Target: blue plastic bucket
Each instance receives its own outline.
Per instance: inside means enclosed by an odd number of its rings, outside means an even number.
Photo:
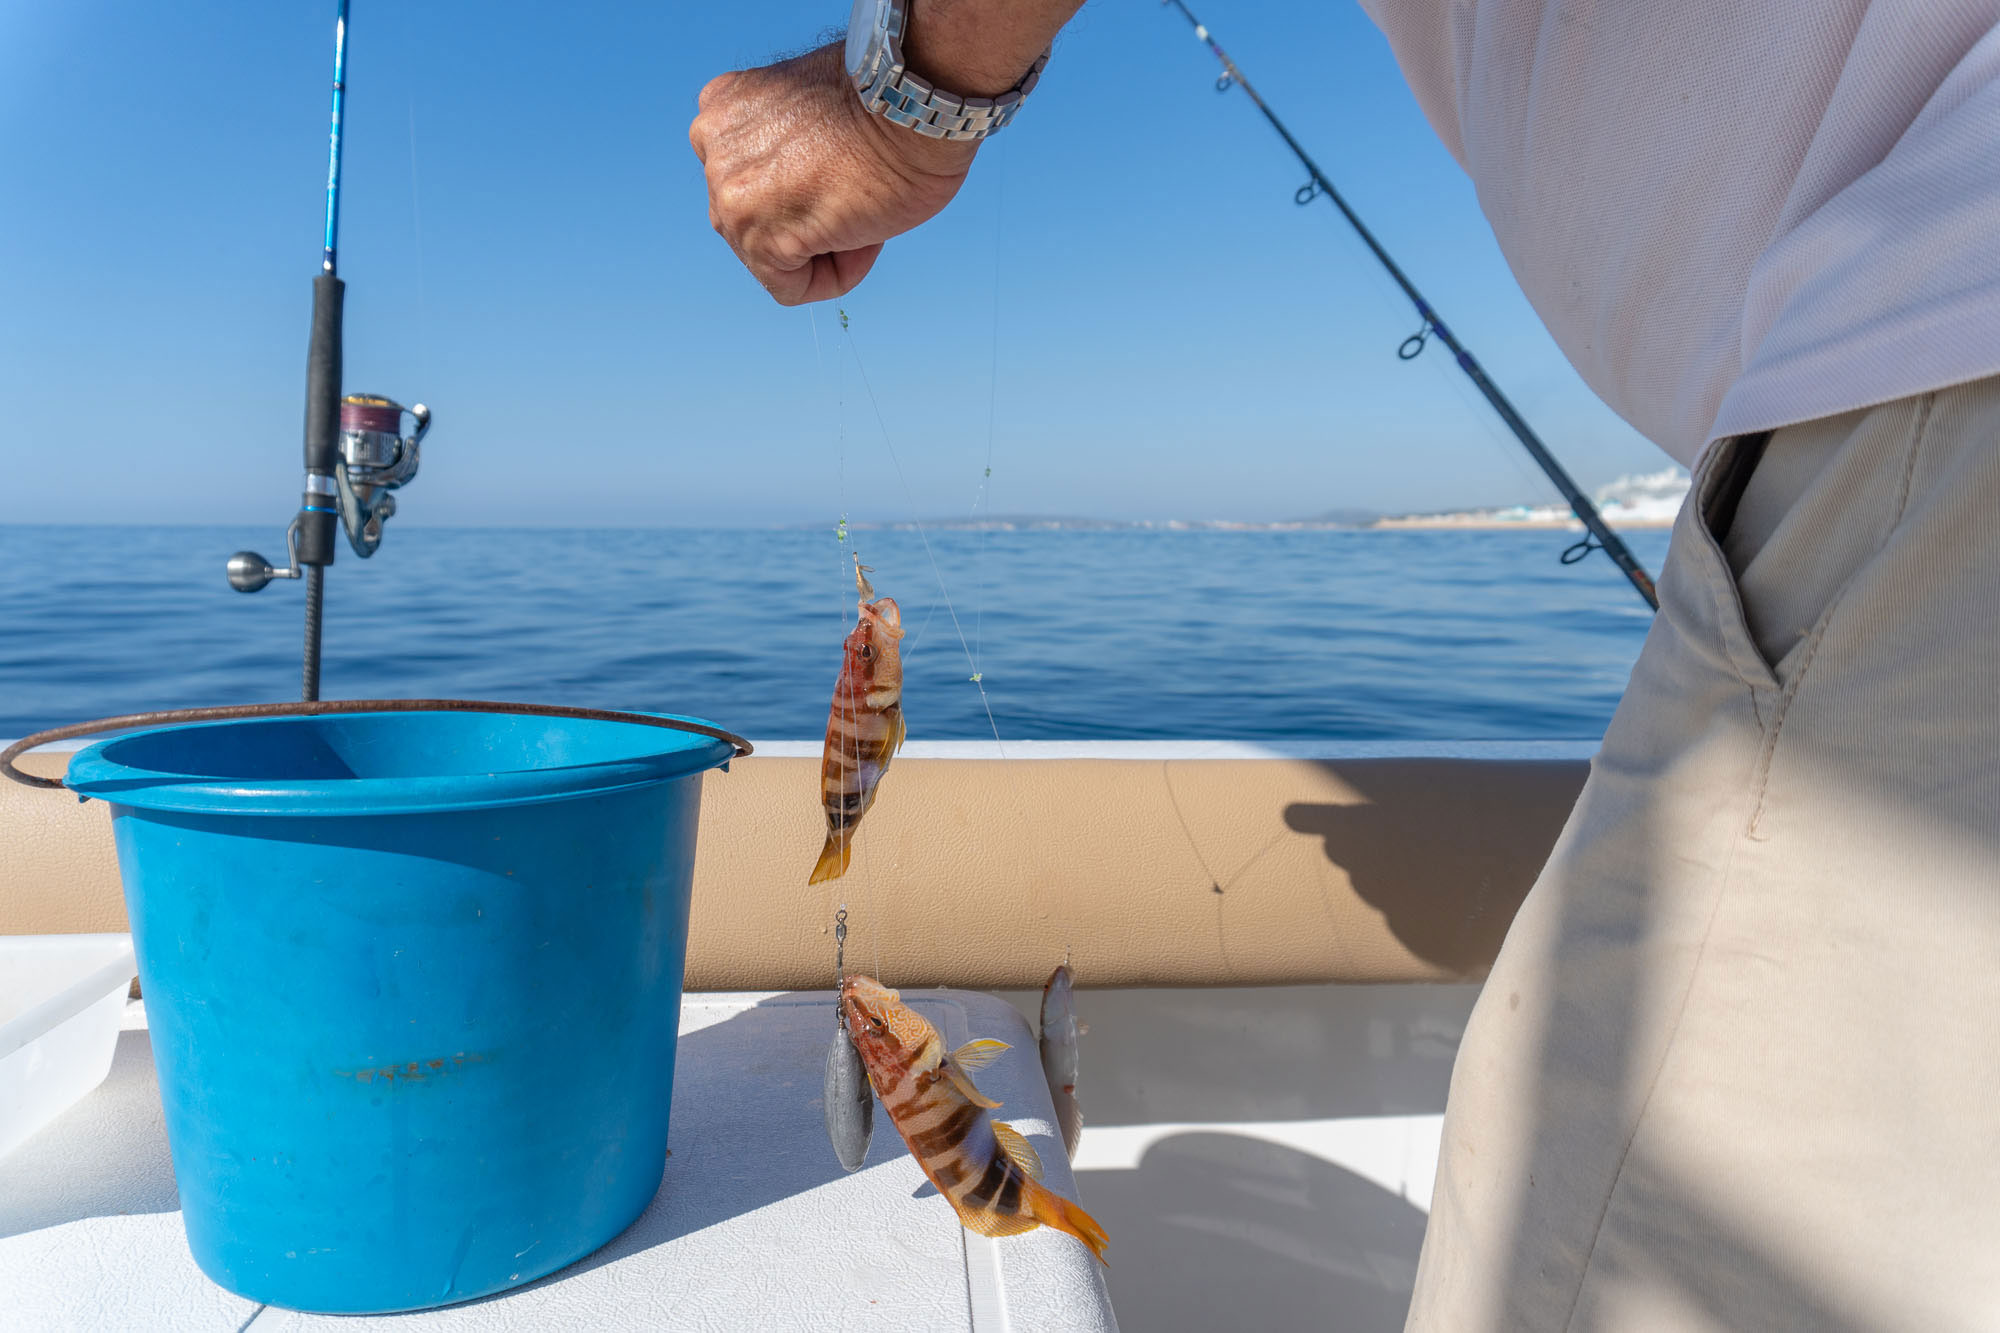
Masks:
[[[109,802],[188,1240],[199,1266],[224,1287],[259,1302],[318,1312],[389,1312],[458,1302],[524,1283],[586,1256],[635,1221],[658,1189],[664,1164],[702,772],[727,762],[732,747],[708,737],[630,724],[474,713],[377,713],[232,722],[143,731],[89,747],[70,763],[68,786]]]

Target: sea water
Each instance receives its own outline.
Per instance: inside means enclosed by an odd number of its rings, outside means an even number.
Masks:
[[[1130,739],[1590,739],[1602,734],[1652,618],[1645,605],[1601,553],[1567,567],[1557,557],[1576,535],[1558,531],[887,530],[853,532],[844,546],[830,530],[459,530],[393,526],[375,559],[342,556],[327,576],[324,697],[464,697],[694,713],[758,739],[820,738],[854,596],[850,552],[858,547],[879,594],[899,600],[906,628],[904,705],[911,738]],[[0,738],[114,713],[297,698],[303,588],[282,580],[249,597],[226,585],[222,564],[235,549],[283,550],[278,529],[0,526]],[[1668,533],[1639,530],[1627,540],[1657,576]]]

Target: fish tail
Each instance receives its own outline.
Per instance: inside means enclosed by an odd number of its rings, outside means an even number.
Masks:
[[[1083,1126],[1083,1117],[1080,1105],[1075,1095],[1074,1085],[1069,1085],[1054,1090],[1054,1108],[1060,1134],[1067,1155],[1073,1162]]]
[[[1027,1180],[1023,1182],[1023,1200],[1027,1210],[1037,1223],[1073,1236],[1089,1248],[1098,1261],[1108,1267],[1104,1252],[1108,1241],[1107,1233],[1093,1217],[1078,1205],[1062,1197],[1035,1181]]]
[[[848,868],[852,853],[851,841],[840,837],[837,833],[830,832],[808,884],[816,884],[842,876]]]

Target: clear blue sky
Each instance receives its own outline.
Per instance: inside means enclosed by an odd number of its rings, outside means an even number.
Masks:
[[[994,324],[999,326],[992,507],[999,512],[1276,519],[1346,506],[1423,510],[1551,495],[1436,350],[1405,366],[1393,354],[1416,320],[1329,208],[1292,206],[1302,173],[1241,94],[1215,95],[1213,61],[1179,16],[1152,0],[1093,0],[1065,36],[1027,114],[989,147],[952,210],[889,249],[847,307],[910,480],[905,496],[850,371],[845,379],[846,508],[857,519],[966,513],[985,461]],[[683,5],[416,4],[353,0],[340,272],[349,281],[345,387],[431,402],[439,422],[397,524],[726,524],[829,520],[841,507],[832,311],[817,317],[828,359],[817,363],[807,313],[772,305],[707,228],[702,176],[684,138],[698,88],[712,74],[800,48],[845,19],[845,0]],[[0,454],[9,464],[0,521],[286,522],[295,502],[310,281],[318,262],[333,5],[323,0],[149,3],[0,4]],[[1385,44],[1356,5],[1201,0],[1202,16],[1587,487],[1666,461],[1581,386],[1515,286],[1466,182],[1414,106]],[[1098,132],[1112,99],[1151,111],[1139,133]],[[926,354],[893,352],[896,329],[923,328]]]

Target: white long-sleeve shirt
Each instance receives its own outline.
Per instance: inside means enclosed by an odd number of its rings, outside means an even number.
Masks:
[[[1430,122],[1469,175],[1518,282],[1584,380],[1635,427],[1689,465],[1710,440],[1840,413],[2000,372],[2000,0],[1370,0],[1361,0],[1389,40]]]

